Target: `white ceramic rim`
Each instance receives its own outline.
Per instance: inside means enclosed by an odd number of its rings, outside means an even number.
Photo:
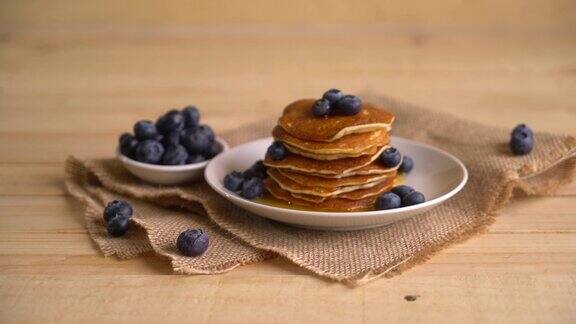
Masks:
[[[197,163],[182,165],[159,165],[143,163],[132,159],[124,155],[120,151],[118,147],[116,151],[117,158],[121,160],[124,163],[143,169],[155,171],[164,171],[168,172],[187,171],[198,170],[205,167],[208,163],[214,159],[214,158]],[[215,140],[219,142],[223,146],[223,150],[220,154],[230,149],[228,143],[221,138],[216,136]]]
[[[444,195],[425,202],[421,204],[393,209],[368,211],[340,212],[310,211],[306,210],[282,208],[259,203],[243,198],[236,194],[232,194],[225,189],[221,183],[222,179],[217,179],[218,183],[213,183],[208,175],[211,169],[211,164],[215,163],[220,156],[217,156],[211,160],[204,172],[204,177],[209,185],[220,194],[241,204],[251,205],[257,208],[262,208],[274,211],[287,211],[294,212],[299,214],[308,215],[332,217],[345,217],[351,214],[356,214],[364,216],[377,216],[391,214],[396,214],[399,212],[406,212],[436,205],[450,198],[456,194],[466,185],[469,176],[465,165],[455,156],[445,151],[432,146],[409,139],[401,138],[404,141],[409,142],[414,145],[423,147],[437,152],[446,156],[455,162],[460,168],[463,173],[462,181],[455,187]],[[259,141],[267,138],[261,138],[232,148],[231,151],[238,150],[245,146],[251,145],[255,141]],[[273,137],[269,137],[271,141]]]

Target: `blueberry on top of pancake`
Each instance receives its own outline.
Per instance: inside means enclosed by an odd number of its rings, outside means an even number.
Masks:
[[[372,131],[382,129],[389,130],[395,117],[390,113],[369,103],[363,102],[361,107],[361,111],[354,116],[335,115],[328,118],[319,118],[313,115],[312,107],[316,101],[315,99],[303,99],[294,102],[286,107],[278,123],[283,129],[291,135],[299,139],[323,142],[330,142],[340,138],[346,135]]]

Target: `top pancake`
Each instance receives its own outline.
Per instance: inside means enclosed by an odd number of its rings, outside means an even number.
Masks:
[[[303,140],[326,142],[331,142],[340,138],[346,135],[373,131],[382,129],[389,130],[394,120],[394,115],[369,103],[362,102],[362,109],[358,114],[351,116],[341,116],[337,115],[325,117],[317,117],[313,115],[312,109],[315,99],[301,99],[287,106],[277,124],[282,127],[285,131],[294,137]]]
[[[322,142],[299,139],[291,135],[280,126],[276,126],[273,130],[272,134],[275,139],[303,151],[323,155],[352,155],[367,151],[371,148],[388,144],[389,140],[388,132],[384,130],[379,130],[371,132],[366,132],[348,135],[331,142]]]

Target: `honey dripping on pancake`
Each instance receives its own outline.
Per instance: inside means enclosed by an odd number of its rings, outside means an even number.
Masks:
[[[262,197],[255,200],[255,202],[259,203],[273,207],[283,208],[295,210],[312,211],[313,211],[313,209],[303,206],[295,204],[278,199],[267,193]]]
[[[273,207],[283,208],[295,210],[308,211],[319,211],[306,206],[304,206],[281,200],[274,197],[267,192],[264,196],[255,200],[255,202]],[[404,183],[405,179],[404,174],[398,173],[394,181],[394,186],[400,185]],[[364,210],[358,210],[361,211],[370,211],[375,209],[373,208],[369,208]],[[374,197],[375,200],[378,197]],[[342,212],[347,212],[345,211],[339,211]]]

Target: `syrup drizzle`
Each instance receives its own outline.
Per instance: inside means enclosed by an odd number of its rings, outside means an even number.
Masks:
[[[281,200],[274,197],[267,192],[264,197],[256,199],[255,202],[274,207],[289,209],[295,210],[310,211],[318,211],[306,206],[304,206]],[[405,178],[403,174],[398,174],[394,181],[394,186],[404,184]],[[372,208],[367,210],[373,210]],[[345,210],[341,212],[346,212]]]

